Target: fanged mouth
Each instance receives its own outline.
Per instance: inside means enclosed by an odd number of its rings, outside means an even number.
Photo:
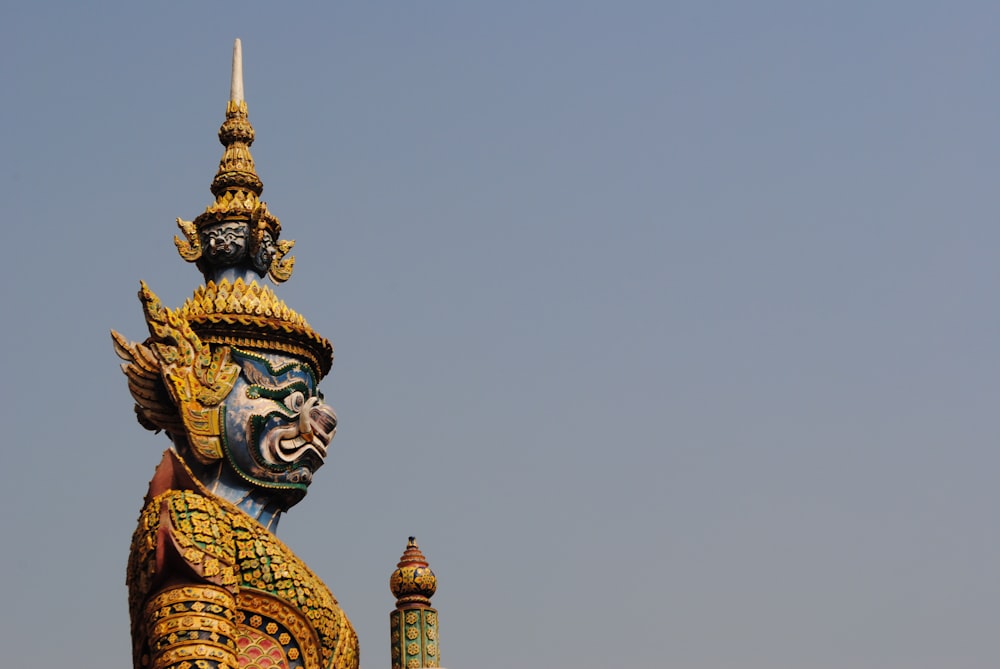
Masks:
[[[273,465],[282,465],[298,463],[300,461],[315,461],[317,467],[324,462],[328,449],[328,444],[321,440],[318,435],[314,434],[311,439],[307,439],[299,430],[297,426],[293,425],[282,428],[276,428],[266,435],[261,446],[261,451],[267,461]]]
[[[321,460],[325,459],[327,452],[327,446],[314,437],[311,441],[306,439],[300,434],[288,439],[280,439],[278,443],[278,454],[281,459],[286,462],[293,462],[297,460],[305,453],[311,450],[315,452]]]
[[[318,398],[309,398],[301,409],[294,423],[274,428],[265,435],[261,445],[261,452],[264,458],[269,464],[278,466],[300,464],[310,467],[314,470],[322,465],[327,453],[329,444],[335,434],[337,423],[335,412],[324,405],[318,406]]]

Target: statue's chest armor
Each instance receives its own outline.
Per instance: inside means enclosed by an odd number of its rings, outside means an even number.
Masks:
[[[140,533],[145,527],[148,532],[168,521],[171,537],[183,559],[198,573],[237,593],[236,639],[241,669],[265,668],[308,669],[357,667],[357,641],[353,629],[330,591],[283,543],[240,510],[193,491],[172,490],[154,499],[146,508],[140,522]]]

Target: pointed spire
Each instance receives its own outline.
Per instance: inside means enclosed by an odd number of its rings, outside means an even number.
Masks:
[[[258,197],[263,190],[263,186],[255,171],[254,162],[249,150],[255,138],[255,133],[248,119],[247,105],[244,99],[243,84],[242,49],[240,40],[236,39],[234,44],[231,83],[230,99],[227,105],[226,120],[219,129],[219,139],[225,148],[216,177],[212,185],[212,191],[218,198],[228,190],[240,191],[245,198],[250,190]]]
[[[244,101],[243,82],[242,53],[241,41],[238,37],[234,43],[232,69],[231,85],[230,100],[238,103]]]
[[[225,148],[210,189],[217,200],[192,222],[177,220],[186,239],[174,238],[182,258],[197,263],[207,282],[223,278],[252,280],[254,273],[261,277],[268,275],[277,283],[287,280],[292,272],[294,258],[285,256],[295,242],[280,239],[281,226],[279,221],[259,198],[264,187],[256,172],[250,148],[255,138],[255,132],[248,119],[247,105],[244,97],[242,51],[241,40],[235,39],[233,51],[230,97],[226,110],[226,118],[218,132],[219,140]]]

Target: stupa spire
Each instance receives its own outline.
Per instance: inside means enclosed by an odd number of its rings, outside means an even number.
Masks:
[[[242,50],[241,42],[238,38],[234,43],[230,91],[225,120],[217,133],[224,151],[210,189],[216,201],[192,222],[178,218],[177,222],[185,238],[175,237],[175,243],[181,256],[186,260],[197,263],[207,282],[226,278],[232,281],[241,278],[248,282],[268,274],[275,282],[283,282],[291,276],[294,258],[284,258],[295,242],[280,240],[281,224],[260,199],[264,186],[257,174],[250,148],[255,138],[255,132],[249,121],[247,105],[244,96]]]

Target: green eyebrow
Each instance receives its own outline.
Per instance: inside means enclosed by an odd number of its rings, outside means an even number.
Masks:
[[[309,394],[309,388],[307,384],[301,380],[297,380],[280,386],[272,387],[259,384],[252,384],[248,386],[246,392],[248,398],[252,399],[265,398],[275,400],[282,400],[297,389],[305,394]]]
[[[300,371],[306,374],[313,380],[315,385],[318,381],[315,374],[309,365],[299,362],[290,362],[283,364],[277,368],[273,367],[271,361],[264,356],[252,351],[242,349],[232,346],[232,350],[238,355],[248,360],[252,360],[263,364],[269,373],[275,377],[279,377],[293,370]]]

